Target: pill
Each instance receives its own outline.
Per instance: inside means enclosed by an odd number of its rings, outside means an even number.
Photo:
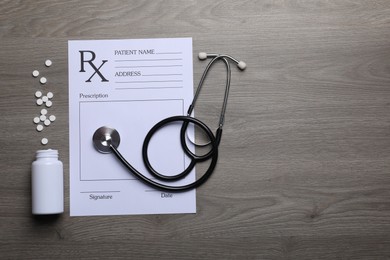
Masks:
[[[52,92],[48,92],[46,96],[50,99],[53,98],[54,94]]]
[[[44,119],[44,124],[45,126],[49,126],[51,123],[52,122],[48,119],[46,119],[45,121]]]
[[[37,99],[36,102],[36,104],[40,106],[40,105],[44,104],[43,103],[42,99]]]
[[[36,129],[39,133],[40,132],[43,130],[43,125],[39,124],[40,125],[37,125]]]
[[[48,139],[46,138],[42,138],[41,140],[41,144],[44,145],[46,145],[48,143]]]
[[[34,117],[33,122],[37,124],[40,122],[40,118],[38,117]]]
[[[35,97],[40,98],[42,96],[42,92],[40,91],[36,91],[35,93]]]
[[[55,115],[50,115],[49,118],[49,120],[53,122],[53,121],[57,120],[56,119]]]
[[[41,111],[41,115],[46,115],[47,114],[47,110],[46,109],[42,109]]]
[[[32,73],[33,78],[34,77],[38,77],[39,75],[39,71],[38,70],[34,70]]]
[[[45,66],[50,67],[52,65],[52,61],[50,60],[46,60],[45,62]]]
[[[48,100],[46,103],[46,107],[51,107],[52,105],[52,101]]]
[[[48,101],[48,97],[47,96],[43,96],[42,99],[43,102],[47,102]]]
[[[45,77],[41,77],[40,79],[40,83],[43,84],[44,84],[48,81],[47,80]]]
[[[40,117],[40,121],[42,121],[42,122],[46,120],[48,118],[44,115],[41,115]]]

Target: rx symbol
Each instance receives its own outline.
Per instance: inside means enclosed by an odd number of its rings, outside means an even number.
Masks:
[[[81,68],[79,72],[86,72],[85,69],[85,63],[87,63],[91,66],[94,71],[94,73],[85,81],[87,82],[91,82],[92,77],[93,77],[96,75],[100,76],[102,82],[108,82],[108,81],[103,75],[100,71],[100,70],[105,63],[109,61],[107,60],[102,60],[102,62],[100,66],[98,67],[92,62],[96,59],[96,54],[92,51],[85,50],[81,51],[78,52],[80,52]],[[88,60],[86,60],[85,55],[85,53],[87,53],[91,54],[91,58]]]

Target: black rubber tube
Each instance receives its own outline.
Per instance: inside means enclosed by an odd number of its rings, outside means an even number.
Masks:
[[[188,149],[183,136],[189,123],[192,123],[197,125],[205,131],[211,141],[212,149],[211,155],[208,155],[208,159],[211,158],[211,162],[206,172],[197,180],[189,184],[181,186],[172,186],[159,183],[152,180],[142,174],[137,170],[124,158],[116,147],[110,145],[110,148],[121,162],[137,177],[143,182],[153,188],[164,191],[173,192],[184,192],[198,187],[204,183],[212,174],[215,168],[218,158],[218,145],[216,139],[211,131],[204,123],[197,119],[187,116],[173,116],[165,119],[156,124],[148,133],[144,141],[142,152],[145,165],[149,172],[158,179],[171,181],[181,179],[191,171],[195,165],[197,161],[206,160],[202,158],[200,160],[195,158],[189,154],[189,157],[192,157],[190,165],[181,173],[174,176],[169,176],[163,175],[154,170],[149,161],[147,153],[149,143],[154,133],[162,127],[172,122],[181,121],[187,125],[183,131],[184,125],[181,130],[181,143],[184,150]]]

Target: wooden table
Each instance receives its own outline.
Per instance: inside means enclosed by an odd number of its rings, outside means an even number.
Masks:
[[[1,143],[0,160],[0,259],[154,259],[390,259],[390,2],[386,0],[370,1],[331,0],[327,1],[130,1],[2,1],[0,8]],[[167,37],[193,37],[194,58],[199,51],[227,53],[247,62],[248,68],[243,74],[234,69],[219,162],[214,176],[197,191],[197,214],[117,216],[107,217],[69,217],[69,167],[67,41],[77,39],[126,39]],[[44,131],[51,148],[59,150],[65,173],[65,213],[57,217],[35,217],[31,216],[30,173],[35,151],[42,148],[40,141],[44,134],[36,132],[32,119],[40,110],[35,104],[34,92],[42,87],[30,74],[36,68],[49,79],[47,85],[54,94],[52,111],[57,117],[56,123]],[[216,125],[223,94],[224,67],[220,65],[213,69],[196,110],[196,116],[212,125]],[[198,82],[206,63],[194,59],[194,81]],[[47,69],[43,64],[48,57],[54,65]]]

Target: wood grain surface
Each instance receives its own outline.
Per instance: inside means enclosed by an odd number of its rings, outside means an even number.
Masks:
[[[191,1],[29,1],[0,1],[0,132],[0,259],[277,259],[390,259],[390,1],[337,0]],[[194,56],[200,51],[228,53],[248,63],[247,71],[241,73],[234,69],[218,166],[212,178],[197,191],[197,214],[94,217],[69,217],[69,169],[67,41],[74,39],[129,39],[163,37],[193,37]],[[39,110],[35,104],[34,92],[41,87],[30,74],[35,68],[48,78],[48,86],[55,95],[52,111],[58,119],[45,133],[52,147],[59,150],[65,173],[65,213],[57,217],[32,217],[30,171],[35,151],[41,148],[40,141],[42,134],[35,131],[32,119]],[[197,116],[211,125],[216,125],[223,94],[223,65],[215,67],[207,81],[196,109]],[[194,82],[198,81],[206,65],[194,58]],[[44,68],[43,63],[49,57],[54,63],[50,69]]]

